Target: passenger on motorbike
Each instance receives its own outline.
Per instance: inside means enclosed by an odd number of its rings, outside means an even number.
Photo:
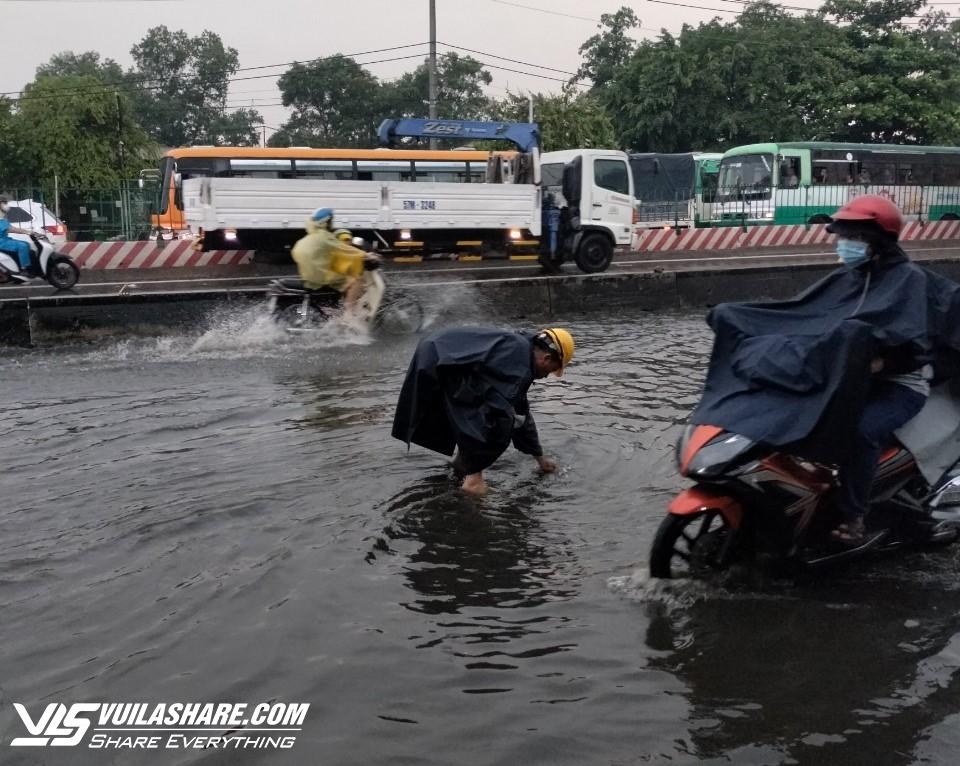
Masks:
[[[30,235],[30,231],[12,226],[6,218],[9,207],[9,200],[4,196],[0,196],[0,251],[16,256],[20,267],[24,272],[30,268],[30,246],[25,242],[9,238],[9,234]]]
[[[866,530],[864,520],[870,506],[870,490],[882,450],[892,444],[894,432],[921,411],[929,395],[933,369],[930,363],[933,338],[916,338],[909,344],[887,350],[871,362],[872,381],[857,431],[853,436],[852,448],[838,466],[840,483],[839,508],[845,520],[833,533],[833,537],[844,544],[858,545],[865,541]],[[899,209],[888,199],[873,194],[854,198],[834,214],[827,230],[837,235],[837,254],[846,267],[869,273],[879,262],[901,260],[894,268],[910,269],[911,264],[897,242],[903,226],[903,219]],[[870,315],[856,315],[859,320],[870,322]]]
[[[350,232],[346,230],[333,231],[334,210],[327,208],[318,208],[306,221],[307,235],[299,240],[294,246],[291,254],[298,267],[300,277],[308,289],[315,290],[325,287],[333,288],[342,294],[345,312],[350,312],[356,304],[363,290],[363,285],[359,278],[362,274],[365,261],[378,261],[379,257],[361,250],[350,244]]]

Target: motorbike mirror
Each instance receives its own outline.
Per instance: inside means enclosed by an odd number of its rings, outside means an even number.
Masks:
[[[357,236],[353,237],[351,241],[354,246],[361,249],[365,249],[367,246],[367,242],[361,237]]]

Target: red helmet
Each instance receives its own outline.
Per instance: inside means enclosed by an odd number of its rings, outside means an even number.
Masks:
[[[854,198],[832,215],[832,222],[847,222],[874,223],[881,229],[896,238],[900,235],[904,223],[902,215],[898,207],[888,198],[877,195],[865,195]]]

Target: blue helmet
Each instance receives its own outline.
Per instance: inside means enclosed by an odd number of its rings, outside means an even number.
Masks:
[[[332,225],[332,221],[334,214],[333,208],[317,208],[310,216],[310,220],[317,224],[324,225],[322,224]]]

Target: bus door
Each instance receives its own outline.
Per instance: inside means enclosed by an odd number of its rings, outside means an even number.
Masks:
[[[810,168],[809,153],[798,149],[782,149],[777,156],[777,178],[774,205],[774,222],[778,224],[801,224],[806,222],[805,210],[810,183]]]

